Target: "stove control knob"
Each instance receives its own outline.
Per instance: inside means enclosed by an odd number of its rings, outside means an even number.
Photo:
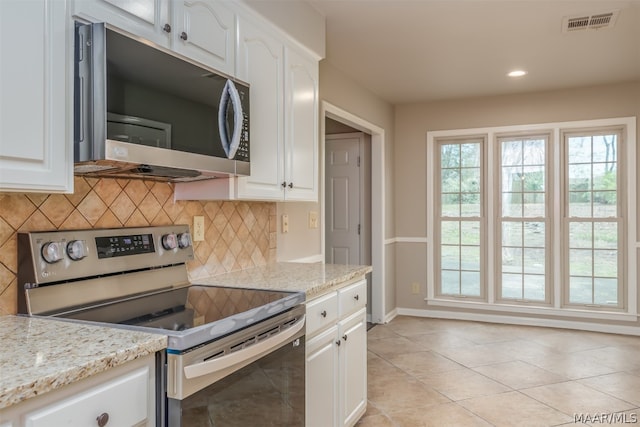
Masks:
[[[192,242],[190,233],[186,232],[185,233],[181,233],[177,235],[178,244],[179,248],[183,249],[191,246]]]
[[[178,246],[178,241],[177,236],[173,233],[169,234],[167,234],[162,236],[162,246],[167,250],[172,250],[177,248]]]
[[[86,242],[81,240],[72,240],[67,245],[67,253],[70,258],[74,261],[80,260],[84,258],[88,255],[87,249]]]
[[[63,250],[64,246],[61,242],[48,242],[43,245],[41,250],[42,256],[47,263],[51,264],[55,263],[59,261],[63,258],[64,254]]]

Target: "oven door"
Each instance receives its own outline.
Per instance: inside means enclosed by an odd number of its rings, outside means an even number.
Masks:
[[[168,354],[167,385],[167,423],[169,427],[204,426],[247,426],[251,425],[294,426],[304,426],[305,414],[305,376],[304,311],[294,310],[199,348],[179,354]]]

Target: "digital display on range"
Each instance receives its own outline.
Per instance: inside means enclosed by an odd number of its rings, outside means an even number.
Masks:
[[[152,234],[142,234],[138,235],[117,236],[103,237],[95,237],[98,256],[99,259],[149,253],[155,252]]]

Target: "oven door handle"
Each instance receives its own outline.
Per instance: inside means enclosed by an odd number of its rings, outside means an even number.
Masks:
[[[296,323],[286,330],[249,347],[208,361],[183,367],[185,378],[191,379],[207,375],[238,365],[255,360],[277,348],[300,332],[305,324],[305,318],[304,316]]]

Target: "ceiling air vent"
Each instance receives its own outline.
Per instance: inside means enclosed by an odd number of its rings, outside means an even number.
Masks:
[[[563,20],[563,32],[571,32],[575,31],[606,28],[610,28],[614,26],[618,15],[619,10],[616,10],[611,12],[588,15],[569,17],[565,17]]]

